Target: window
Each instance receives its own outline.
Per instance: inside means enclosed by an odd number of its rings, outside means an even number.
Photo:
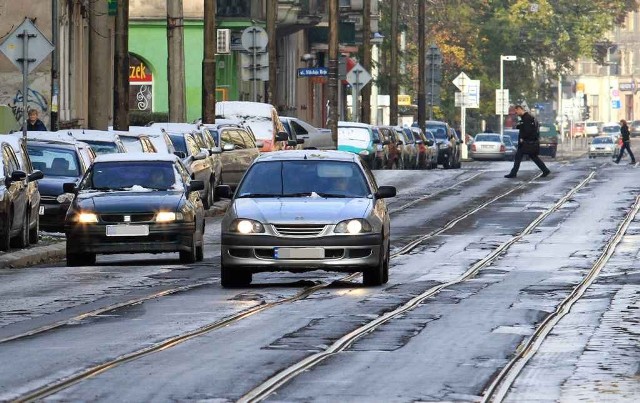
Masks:
[[[76,177],[81,175],[80,164],[78,155],[72,150],[54,147],[45,145],[43,146],[31,144],[27,146],[28,152],[34,167],[42,171],[47,176],[61,176]]]

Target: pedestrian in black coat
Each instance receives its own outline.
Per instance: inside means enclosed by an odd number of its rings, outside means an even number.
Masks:
[[[27,127],[27,131],[47,131],[47,129],[43,122],[38,118],[38,111],[35,109],[30,109],[28,113]]]
[[[620,130],[623,143],[618,156],[615,162],[619,163],[622,157],[625,150],[626,149],[630,156],[631,160],[630,164],[634,164],[636,163],[634,155],[630,148],[630,132],[626,120],[622,119],[620,122],[621,128]]]
[[[516,105],[515,110],[516,114],[521,118],[517,126],[519,130],[519,137],[517,149],[514,159],[514,164],[509,174],[505,175],[506,178],[516,178],[522,159],[525,154],[542,170],[542,177],[548,176],[550,171],[538,156],[540,147],[539,136],[539,131],[538,124],[534,117],[524,110],[521,105]]]

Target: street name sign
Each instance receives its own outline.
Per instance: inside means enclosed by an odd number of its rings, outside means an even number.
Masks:
[[[327,76],[328,74],[328,69],[324,67],[316,67],[312,68],[298,68],[297,73],[298,77],[304,77],[323,76]]]

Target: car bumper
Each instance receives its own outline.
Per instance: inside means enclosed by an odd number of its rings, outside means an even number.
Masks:
[[[444,164],[449,160],[451,152],[449,149],[440,149],[438,153],[437,163],[440,164]]]
[[[72,253],[87,253],[105,254],[128,253],[155,253],[189,251],[192,245],[192,240],[195,230],[195,223],[157,224],[149,224],[149,234],[144,236],[106,236],[106,225],[101,224],[85,225],[76,224],[65,226],[65,233],[67,241],[67,252]]]
[[[379,264],[382,238],[379,234],[348,236],[333,236],[309,238],[284,238],[258,235],[246,236],[223,234],[221,248],[222,260],[225,268],[236,268],[253,272],[276,271],[286,271],[299,272],[313,270],[322,270],[342,272],[355,272]],[[323,257],[305,258],[282,258],[279,253],[284,248],[292,249],[309,248],[317,248],[323,251]]]
[[[42,214],[40,214],[40,229],[45,231],[54,232],[63,232],[64,230],[65,217],[70,204],[71,203],[66,203],[62,204],[58,203],[43,203],[42,200],[40,205]]]
[[[470,155],[471,158],[481,160],[479,159],[488,160],[503,160],[507,157],[505,153],[495,152],[490,153],[486,152],[485,153],[481,152],[480,153],[476,152],[471,152]]]
[[[592,157],[597,157],[601,156],[610,157],[615,155],[615,150],[608,149],[610,150],[590,150],[589,152],[589,156]]]

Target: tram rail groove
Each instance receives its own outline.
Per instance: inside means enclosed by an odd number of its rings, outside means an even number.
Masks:
[[[458,278],[431,288],[413,298],[398,308],[384,314],[338,339],[323,351],[315,353],[276,374],[248,392],[239,399],[238,403],[250,403],[262,401],[292,379],[300,374],[309,370],[326,359],[343,351],[363,336],[370,333],[383,324],[413,309],[427,299],[435,295],[444,289],[461,283],[474,276],[483,268],[487,266],[500,256],[504,251],[530,233],[551,214],[572,198],[575,193],[586,185],[596,175],[593,170],[589,175],[552,206],[543,212],[522,231],[511,239],[503,243],[490,254],[473,265]]]
[[[557,306],[555,310],[546,317],[527,341],[521,345],[515,355],[499,373],[485,390],[481,403],[498,403],[503,401],[515,381],[530,359],[535,355],[546,338],[563,317],[568,314],[575,303],[582,297],[597,278],[614,253],[616,248],[626,233],[628,228],[640,210],[640,196],[637,196],[634,204],[617,229],[615,234],[607,243],[603,251],[587,274],[565,299]]]
[[[83,370],[63,379],[56,381],[35,389],[12,400],[12,402],[32,402],[45,398],[117,366],[172,347],[187,341],[191,339],[232,324],[253,315],[276,306],[304,299],[318,291],[326,288],[332,283],[321,283],[304,289],[293,296],[268,303],[264,303],[206,325],[182,335],[175,336],[147,347]],[[395,257],[408,253],[422,242],[451,228],[460,221],[481,210],[498,200],[531,183],[541,175],[537,176],[510,189],[455,218],[439,229],[412,241],[411,247],[406,246],[399,252],[394,253],[389,257]],[[479,271],[481,262],[490,263],[489,258],[493,260],[503,251],[499,247],[499,252],[494,252],[477,263],[472,268],[478,267],[475,272]],[[592,172],[588,177],[570,191],[569,195],[565,196],[562,200],[566,199],[581,187],[585,185],[596,173]],[[352,273],[335,281],[350,281],[360,276],[362,273]],[[456,283],[452,282],[433,287],[438,289],[434,294],[446,287]],[[95,316],[88,312],[84,317]],[[457,185],[454,185],[441,191],[449,190]],[[125,301],[122,306],[128,306]],[[411,303],[416,297],[407,303]],[[472,277],[469,275],[464,278]]]

